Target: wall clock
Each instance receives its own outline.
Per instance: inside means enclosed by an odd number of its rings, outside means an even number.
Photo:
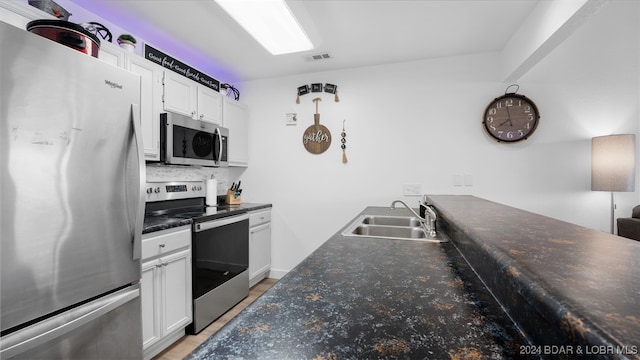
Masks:
[[[534,133],[538,125],[540,117],[538,109],[534,102],[526,96],[514,93],[508,93],[493,100],[486,108],[484,114],[482,123],[486,133],[498,142],[512,143],[527,139]]]

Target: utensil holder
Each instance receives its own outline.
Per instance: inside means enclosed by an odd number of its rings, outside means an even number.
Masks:
[[[226,200],[224,201],[228,204],[234,205],[235,204],[241,204],[241,195],[239,194],[236,195],[236,192],[232,191],[233,190],[228,190],[226,196]]]

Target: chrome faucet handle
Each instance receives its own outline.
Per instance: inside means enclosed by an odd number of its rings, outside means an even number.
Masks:
[[[391,205],[391,209],[395,209],[396,203],[400,203],[413,213],[413,215],[417,217],[420,221],[424,229],[428,232],[431,237],[435,237],[437,235],[436,228],[435,224],[436,224],[437,215],[432,208],[428,205],[422,203],[420,204],[425,206],[425,216],[423,217],[418,214],[402,200],[394,200]],[[426,225],[427,219],[427,215],[429,219],[429,226]]]

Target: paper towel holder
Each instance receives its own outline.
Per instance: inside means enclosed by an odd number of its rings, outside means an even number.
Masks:
[[[205,201],[207,206],[217,206],[217,182],[214,176],[215,175],[211,175],[209,179],[206,180],[206,196]]]

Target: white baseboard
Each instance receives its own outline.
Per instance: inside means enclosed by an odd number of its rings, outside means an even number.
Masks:
[[[270,269],[268,276],[270,278],[276,279],[280,279],[289,272],[287,271],[289,270],[282,270],[274,269]]]

